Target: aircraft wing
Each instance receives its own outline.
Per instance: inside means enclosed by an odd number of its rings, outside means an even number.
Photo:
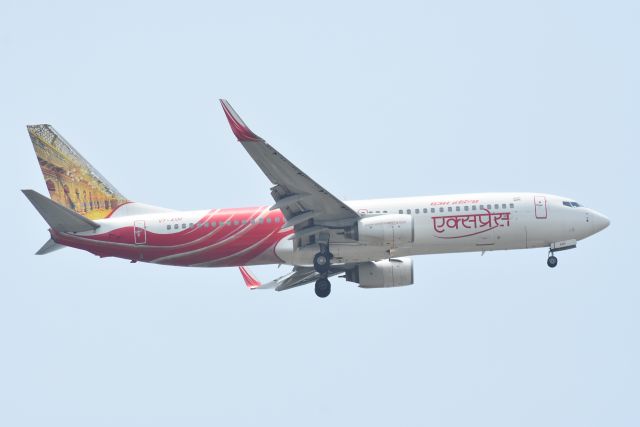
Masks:
[[[236,137],[267,177],[275,185],[271,189],[271,194],[276,203],[270,209],[280,209],[287,220],[283,228],[293,225],[295,232],[295,237],[301,237],[313,235],[329,228],[348,227],[359,219],[359,215],[303,172],[263,139],[252,132],[240,117],[226,100],[220,100],[223,110]]]
[[[245,267],[239,267],[242,276],[248,289],[274,289],[277,291],[282,291],[314,282],[320,277],[320,274],[311,267],[296,267],[288,274],[264,284],[257,280],[249,270]],[[332,267],[327,276],[328,277],[344,272],[346,268],[339,268]]]

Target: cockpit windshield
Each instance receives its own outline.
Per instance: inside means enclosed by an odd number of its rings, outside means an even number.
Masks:
[[[576,202],[568,201],[564,201],[561,203],[565,206],[570,207],[582,207],[582,205]]]

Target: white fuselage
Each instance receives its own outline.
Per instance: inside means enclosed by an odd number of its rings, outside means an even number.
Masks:
[[[404,237],[390,240],[363,239],[365,228],[354,238],[344,227],[327,229],[333,264],[347,264],[426,254],[517,249],[545,247],[557,248],[575,247],[575,243],[605,228],[610,223],[606,217],[567,198],[540,193],[482,193],[352,201],[345,203],[361,216],[359,224],[389,221]],[[129,204],[110,218],[96,221],[101,227],[92,231],[73,233],[53,232],[55,242],[87,250],[99,256],[112,256],[138,261],[172,265],[209,267],[266,264],[288,264],[298,266],[311,266],[319,244],[303,244],[293,237],[293,227],[282,228],[287,220],[279,210],[270,210],[268,206],[245,208],[182,211],[160,210],[140,204]]]
[[[484,251],[549,247],[555,243],[581,240],[605,228],[609,222],[604,216],[590,209],[580,206],[565,206],[563,202],[576,203],[571,199],[548,194],[532,193],[480,193],[451,195],[351,201],[345,203],[364,217],[391,214],[408,214],[412,216],[415,233],[413,242],[393,248],[377,245],[352,243],[338,239],[331,242],[331,251],[338,262],[349,263],[378,260],[383,258],[442,253]],[[309,248],[294,250],[290,240],[282,240],[276,248],[277,255],[293,265],[308,265],[317,249]]]

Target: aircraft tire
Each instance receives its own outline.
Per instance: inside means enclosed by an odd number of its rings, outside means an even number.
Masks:
[[[330,268],[330,261],[331,255],[327,253],[323,252],[318,252],[314,257],[313,262],[314,268],[318,273],[323,274],[328,272]]]
[[[317,296],[321,298],[325,298],[330,294],[331,290],[331,285],[329,280],[325,278],[321,278],[316,281],[315,286],[315,292]]]

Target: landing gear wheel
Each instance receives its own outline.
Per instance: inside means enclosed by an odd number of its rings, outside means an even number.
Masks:
[[[548,267],[553,268],[555,268],[556,267],[558,263],[558,259],[554,255],[550,255],[547,260],[547,263]]]
[[[325,278],[321,278],[316,281],[315,286],[315,292],[317,296],[321,298],[325,298],[330,294],[331,290],[331,285],[329,280]]]
[[[319,273],[323,274],[329,272],[330,264],[331,254],[326,252],[318,252],[314,257],[313,261],[314,269]]]

